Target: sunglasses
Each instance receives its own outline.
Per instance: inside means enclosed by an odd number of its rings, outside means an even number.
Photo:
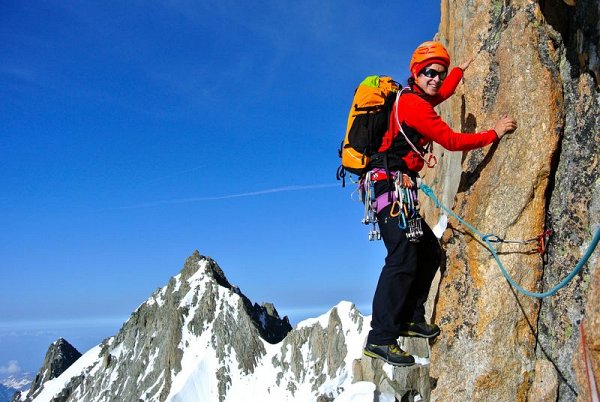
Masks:
[[[447,71],[446,70],[442,71],[441,72],[434,69],[429,68],[425,68],[421,73],[427,77],[432,79],[438,76],[439,76],[440,80],[444,80],[445,79],[447,75]]]

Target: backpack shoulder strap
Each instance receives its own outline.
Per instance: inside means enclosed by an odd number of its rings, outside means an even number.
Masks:
[[[404,131],[401,123],[398,118],[397,110],[394,114],[394,117],[400,133],[401,133],[406,141],[412,149],[414,151],[423,159],[424,152],[419,150],[413,142],[411,142],[407,135]],[[403,93],[415,93],[409,88],[404,88],[398,92],[394,106],[396,109],[398,106],[398,102]]]

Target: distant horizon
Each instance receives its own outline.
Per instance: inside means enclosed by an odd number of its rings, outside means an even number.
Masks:
[[[13,364],[18,370],[12,371],[4,365],[0,365],[0,379],[27,373],[34,376],[41,367],[46,351],[56,340],[63,338],[83,354],[106,339],[116,335],[122,326],[132,315],[119,317],[85,317],[65,319],[60,318],[34,321],[28,320],[0,321],[0,338],[11,337],[19,338],[36,337],[53,338],[49,340],[37,366],[30,366],[35,360],[27,362],[27,367],[22,361],[14,360],[7,362],[7,366]],[[370,315],[370,305],[357,305],[350,300],[341,300],[332,306],[317,306],[297,308],[279,307],[275,301],[259,301],[251,300],[252,303],[272,303],[282,319],[287,316],[290,323],[293,328],[303,321],[316,318],[328,312],[338,304],[344,301],[352,302],[364,317]],[[79,334],[91,331],[101,336],[96,343],[91,337],[81,339],[78,335],[75,342],[67,334]],[[243,294],[243,287],[239,286],[240,290]],[[60,331],[64,331],[65,335],[60,335]],[[140,304],[148,300],[144,299]]]

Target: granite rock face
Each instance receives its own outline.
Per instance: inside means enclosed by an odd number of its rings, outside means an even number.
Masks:
[[[584,252],[600,222],[598,164],[600,139],[598,1],[578,1],[571,6],[562,1],[501,1],[443,0],[438,39],[447,46],[455,64],[476,56],[455,95],[440,107],[441,116],[457,131],[471,132],[489,129],[504,113],[513,116],[520,124],[517,131],[504,137],[499,143],[468,153],[451,153],[437,147],[438,166],[424,173],[424,179],[434,190],[442,202],[484,234],[493,234],[505,240],[526,240],[534,238],[549,228],[553,231],[543,256],[536,251],[537,244],[499,243],[496,248],[509,275],[525,289],[535,292],[548,291],[571,271]],[[523,295],[508,284],[482,240],[450,217],[450,228],[444,237],[446,260],[437,291],[430,300],[435,320],[444,330],[432,348],[430,374],[435,387],[431,392],[431,400],[489,400],[524,401],[542,392],[562,400],[574,400],[581,392],[573,365],[580,337],[579,324],[582,318],[592,334],[597,312],[588,301],[594,278],[591,274],[598,263],[597,253],[569,285],[550,298],[538,299]],[[440,212],[427,202],[424,210],[427,220],[433,225]],[[597,348],[589,337],[588,344],[592,361],[598,363]]]
[[[560,67],[565,103],[565,129],[561,144],[561,152],[557,162],[554,187],[549,200],[547,215],[548,227],[556,229],[548,249],[548,256],[543,282],[545,288],[557,283],[568,274],[581,258],[600,222],[600,186],[598,165],[600,156],[600,72],[599,45],[600,7],[597,1],[578,1],[576,7],[563,9],[551,18],[565,45],[564,59]],[[597,289],[600,284],[593,285],[597,280],[598,253],[595,253],[584,270],[574,278],[571,284],[551,298],[544,300],[540,313],[538,356],[549,359],[555,364],[560,376],[560,400],[575,400],[577,394],[583,394],[587,388],[580,385],[587,381],[577,377],[572,362],[583,361],[584,355],[578,347],[581,336],[580,325],[582,321],[590,333],[588,340],[593,351],[594,331],[598,335],[598,310],[591,299],[592,289]],[[597,367],[600,362],[597,351],[594,358]]]
[[[587,401],[592,400],[592,387],[595,381],[597,390],[599,385],[600,361],[600,267],[597,262],[592,268],[593,272],[587,297],[587,301],[584,315],[584,319],[580,325],[577,349],[573,352],[572,365],[577,381],[579,395],[577,401]]]

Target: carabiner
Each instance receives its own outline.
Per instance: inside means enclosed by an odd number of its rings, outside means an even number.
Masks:
[[[544,254],[546,250],[546,244],[549,239],[552,233],[552,229],[548,229],[543,233],[537,236],[537,240],[538,244],[537,250],[541,256]]]
[[[437,159],[435,155],[431,153],[430,153],[426,161],[426,163],[429,168],[433,168],[437,163]]]
[[[405,230],[407,227],[407,222],[405,217],[404,214],[398,214],[402,217],[398,219],[398,225],[400,229]]]
[[[404,189],[406,202],[408,209],[412,211],[414,208],[414,204],[412,196],[412,191],[408,188],[406,188]]]
[[[397,200],[395,201],[393,201],[391,210],[390,211],[390,216],[393,217],[397,217],[401,212],[401,203]],[[397,206],[397,211],[395,211],[395,209]]]

